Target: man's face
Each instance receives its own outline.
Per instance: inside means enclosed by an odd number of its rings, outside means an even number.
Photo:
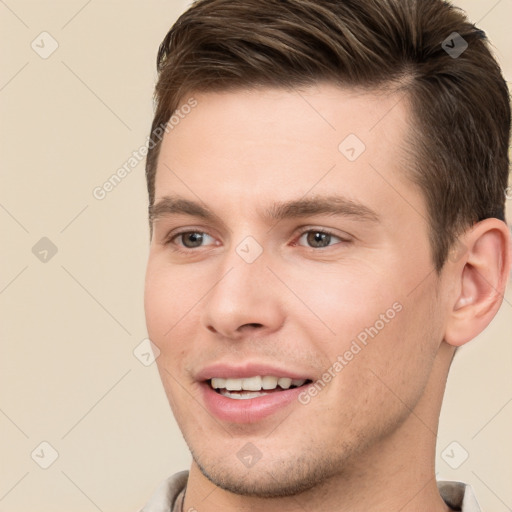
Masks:
[[[394,95],[360,93],[324,84],[299,91],[269,90],[196,94],[197,106],[163,139],[156,177],[157,210],[147,272],[145,304],[149,336],[162,352],[156,362],[173,412],[197,464],[214,483],[235,493],[268,496],[291,494],[360,464],[379,442],[403,426],[422,397],[443,335],[442,281],[433,270],[425,203],[421,193],[406,177],[404,151],[408,111],[407,103]]]

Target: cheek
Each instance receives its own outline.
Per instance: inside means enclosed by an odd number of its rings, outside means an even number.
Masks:
[[[172,325],[168,313],[173,310],[173,305],[169,303],[169,294],[164,279],[157,280],[152,275],[147,275],[146,279],[144,297],[144,305],[146,322],[149,338],[161,348],[161,342],[166,332]]]
[[[147,330],[149,338],[155,343],[160,350],[160,354],[156,361],[162,381],[169,397],[174,396],[179,396],[181,392],[180,386],[175,379],[183,381],[185,355],[194,347],[194,337],[199,320],[199,302],[202,296],[206,293],[200,279],[195,279],[195,274],[181,267],[168,265],[163,255],[150,255],[147,268],[144,295],[144,304]]]
[[[200,295],[191,284],[190,276],[178,268],[169,266],[161,255],[150,255],[146,273],[144,296],[144,306],[148,333],[151,339],[159,345],[170,337],[179,321],[190,311],[197,302]]]
[[[407,262],[399,268],[395,265],[384,265],[380,270],[359,264],[340,266],[336,272],[321,270],[288,277],[294,283],[294,292],[308,305],[308,312],[301,303],[296,305],[294,317],[309,340],[315,344],[315,349],[330,367],[342,356],[341,366],[337,364],[338,373],[350,374],[339,380],[348,386],[352,379],[376,380],[372,370],[392,385],[402,388],[412,382],[427,376],[427,369],[439,346],[441,329],[434,308],[435,292],[433,278],[425,280],[420,270],[414,269]],[[419,289],[412,291],[424,279]],[[418,379],[413,378],[417,372]]]
[[[289,278],[297,297],[302,300],[304,304],[297,304],[295,308],[297,313],[301,307],[303,313],[295,315],[295,320],[301,322],[305,331],[310,331],[313,325],[319,328],[317,335],[311,338],[334,343],[340,348],[367,328],[380,321],[380,315],[384,314],[391,309],[390,316],[396,316],[392,306],[399,299],[398,294],[393,287],[371,269],[365,268],[361,265],[353,265],[348,262],[332,270],[304,270]],[[303,321],[307,318],[308,322]]]
[[[373,401],[375,407],[379,407],[379,401],[397,412],[405,414],[414,407],[424,392],[442,337],[442,323],[440,311],[436,312],[434,291],[428,282],[420,293],[398,297],[399,309],[390,321],[377,324],[372,321],[374,329],[365,328],[363,332],[368,333],[367,342],[352,369],[363,377],[368,391],[368,402]],[[375,400],[371,397],[373,393],[380,400]]]
[[[181,373],[179,369],[184,351],[184,346],[177,338],[181,325],[180,319],[184,316],[187,309],[184,300],[183,293],[187,289],[183,287],[183,277],[177,272],[168,268],[168,266],[157,257],[151,255],[148,261],[145,284],[144,297],[144,304],[147,330],[149,338],[161,350],[156,363],[169,404],[174,414],[178,417],[182,416],[178,404],[182,402],[186,403],[186,397],[181,395],[183,391],[179,383],[182,379]]]

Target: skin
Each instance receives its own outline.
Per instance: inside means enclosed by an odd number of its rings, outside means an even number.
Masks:
[[[450,510],[438,494],[434,472],[435,443],[443,391],[454,350],[482,331],[498,311],[510,266],[509,233],[505,224],[493,218],[478,223],[459,238],[465,249],[449,260],[439,275],[433,268],[424,195],[406,176],[405,142],[410,118],[407,102],[394,95],[342,89],[326,83],[296,91],[268,89],[193,94],[199,105],[164,138],[157,168],[155,204],[174,194],[208,207],[218,217],[209,221],[188,214],[159,214],[154,220],[146,280],[145,307],[149,337],[161,352],[156,362],[175,417],[193,456],[183,510],[214,511],[373,511],[392,510],[426,512]],[[264,419],[240,425],[213,417],[205,407],[195,375],[208,364],[252,362],[272,364],[320,379],[363,329],[372,325],[396,302],[403,308],[306,406],[296,401]],[[337,194],[370,208],[379,220],[346,215],[315,214],[276,221],[262,216],[265,209],[283,201]],[[352,163],[337,148],[350,132],[363,141],[367,149]],[[252,263],[245,262],[235,249],[248,236],[254,237],[264,252]],[[250,441],[262,456],[250,469],[242,465],[236,454]],[[205,233],[201,242],[189,248],[191,239],[175,235],[182,231]],[[313,235],[318,228],[332,233],[323,246]]]

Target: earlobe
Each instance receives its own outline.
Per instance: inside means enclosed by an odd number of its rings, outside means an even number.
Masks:
[[[451,307],[445,333],[445,341],[452,346],[461,346],[474,338],[483,331],[495,316],[501,305],[510,271],[511,254],[510,247],[510,235],[507,225],[503,222],[494,218],[484,220],[476,224],[460,238],[467,250],[458,262],[449,262],[448,272],[455,272],[457,295]]]

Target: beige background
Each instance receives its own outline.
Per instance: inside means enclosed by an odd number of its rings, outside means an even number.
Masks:
[[[137,511],[164,477],[189,466],[189,455],[170,412],[154,364],[146,367],[132,353],[146,335],[143,308],[143,284],[148,241],[143,161],[101,201],[91,195],[146,141],[151,121],[156,50],[162,38],[188,2],[175,0],[128,1],[82,0],[54,1],[0,0],[1,36],[0,100],[2,183],[0,191],[0,219],[3,237],[0,273],[1,332],[0,383],[0,512]],[[501,512],[512,510],[512,343],[512,294],[510,288],[504,305],[490,328],[457,355],[448,387],[438,443],[438,478],[459,479],[472,483],[485,511]],[[510,35],[512,1],[458,1],[491,37],[508,80],[512,78],[512,39]],[[48,237],[59,251],[42,263],[31,250],[42,237]],[[455,440],[458,444],[447,449],[453,466],[467,451],[470,457],[455,471],[439,454]],[[50,36],[37,37],[45,30],[58,44],[57,50],[45,60],[31,48],[32,40],[40,53],[52,49]],[[39,466],[51,462],[52,449],[42,443],[46,441],[59,455],[47,470]]]

